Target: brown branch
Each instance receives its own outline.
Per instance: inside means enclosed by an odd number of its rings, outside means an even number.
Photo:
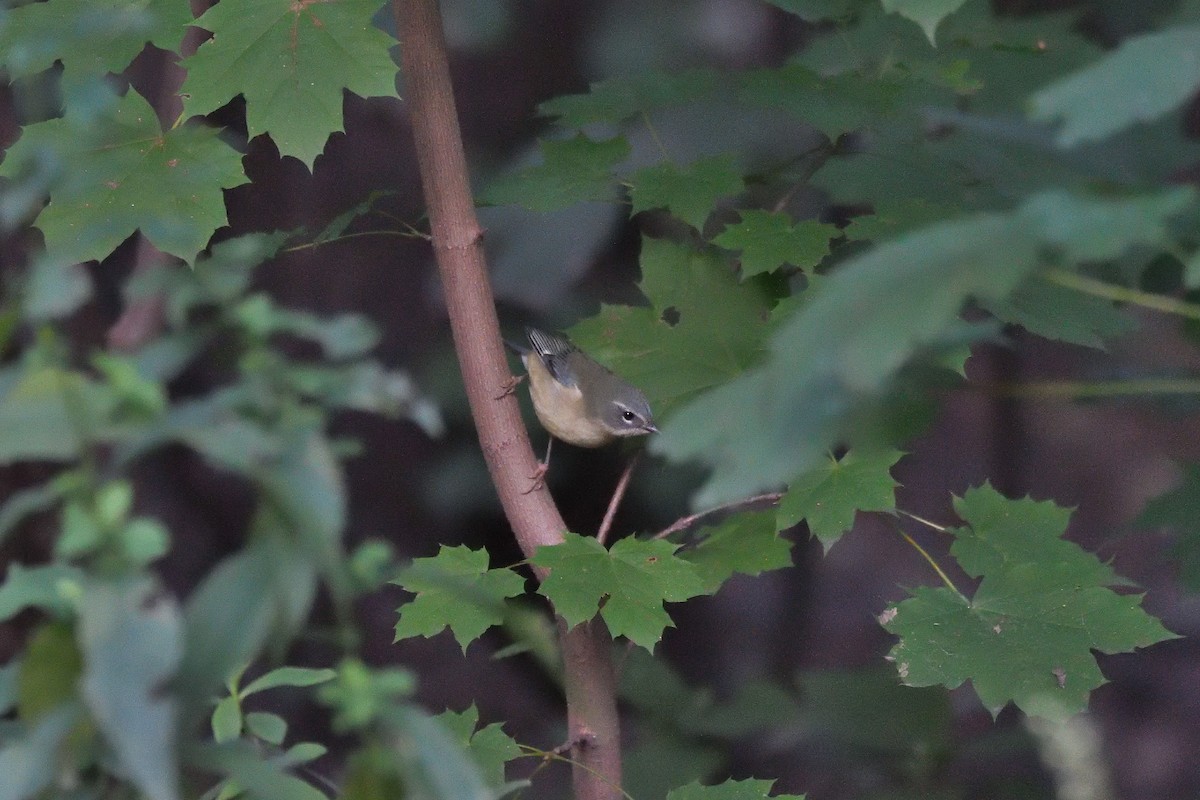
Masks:
[[[698,522],[710,516],[723,512],[729,512],[743,510],[758,505],[769,506],[777,504],[783,498],[783,493],[767,493],[734,501],[681,518],[671,525],[654,535],[651,539],[662,539],[679,532],[685,531],[692,527]]]
[[[526,556],[532,556],[539,546],[561,543],[566,526],[546,489],[525,493],[537,464],[513,394],[503,392],[511,377],[504,352],[481,244],[483,232],[475,215],[466,162],[455,107],[440,12],[436,0],[392,0],[401,43],[402,65],[419,169],[430,221],[433,248],[441,277],[455,345],[473,417],[489,472],[516,538]],[[559,619],[570,741],[575,742],[573,780],[577,800],[614,800],[620,796],[621,767],[615,681],[611,659],[611,637],[599,618],[571,629]],[[546,571],[534,569],[540,580]]]
[[[601,545],[605,544],[617,510],[621,503],[629,485],[631,476],[640,457],[640,452],[636,452],[631,458],[620,478],[597,533],[596,539]]]

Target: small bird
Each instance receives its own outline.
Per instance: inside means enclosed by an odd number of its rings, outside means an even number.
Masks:
[[[643,393],[584,353],[566,338],[532,328],[525,328],[530,348],[509,344],[519,353],[528,373],[531,399],[538,419],[552,436],[574,445],[593,448],[602,446],[620,438],[657,433],[649,403]],[[549,461],[549,448],[544,465]]]

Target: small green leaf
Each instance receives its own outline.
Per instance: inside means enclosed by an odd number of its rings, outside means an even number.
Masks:
[[[174,695],[162,692],[162,685],[175,674],[183,649],[182,632],[177,609],[168,597],[158,593],[153,583],[146,578],[106,582],[94,581],[87,585],[80,604],[79,645],[85,657],[81,683],[83,696],[97,724],[113,748],[125,773],[152,800],[175,800],[180,796],[176,739],[177,705]]]
[[[1024,283],[1006,299],[983,301],[980,305],[1003,322],[1020,325],[1033,333],[1043,337],[1085,346],[1103,349],[1105,341],[1132,332],[1137,326],[1135,319],[1114,306],[1111,301],[1084,294],[1079,291],[1036,279]]]
[[[76,567],[59,563],[27,568],[18,563],[12,563],[0,587],[0,622],[8,620],[26,608],[41,608],[55,615],[66,615],[73,610],[85,574]]]
[[[311,168],[316,157],[322,153],[329,135],[342,130],[343,91],[347,90],[363,97],[396,97],[396,67],[388,51],[396,42],[371,22],[380,5],[373,0],[341,0],[337,2],[297,3],[287,0],[217,3],[194,22],[215,35],[182,63],[188,74],[182,87],[185,116],[211,113],[240,94],[246,98],[246,119],[250,138],[267,132],[282,155],[292,155]]]
[[[12,78],[32,75],[50,68],[57,61],[61,61],[66,79],[73,82],[110,73],[122,73],[148,42],[163,50],[174,51],[179,48],[187,25],[193,21],[188,4],[167,0],[52,0],[44,3],[31,3],[10,10],[6,24],[0,27],[0,60]]]
[[[124,480],[108,482],[98,490],[95,501],[95,511],[97,523],[107,529],[112,529],[124,524],[132,507],[133,497],[133,489],[131,484]]]
[[[551,571],[538,590],[550,600],[569,625],[574,626],[595,616],[598,608],[613,636],[623,636],[651,651],[671,621],[662,606],[663,602],[679,602],[705,592],[705,586],[693,565],[674,554],[678,546],[662,540],[621,539],[609,551],[593,538],[567,532],[563,544],[539,547],[531,562]]]
[[[1061,537],[1069,512],[1047,503],[1008,500],[986,487],[968,492],[955,506],[970,527],[957,530],[952,552],[969,574],[984,576],[970,600],[950,589],[922,587],[883,614],[884,627],[901,638],[888,657],[895,662],[903,681],[914,686],[942,684],[952,688],[969,679],[986,707],[995,714],[1010,700],[1031,715],[1063,718],[1085,709],[1090,691],[1105,682],[1091,652],[1113,653],[1144,647],[1174,636],[1141,608],[1141,595],[1119,595],[1106,586],[1120,581],[1108,565]]]
[[[78,456],[84,444],[76,424],[89,429],[99,427],[103,409],[95,385],[79,373],[48,367],[28,371],[6,392],[0,395],[0,465],[20,460],[67,460]]]
[[[160,522],[147,518],[138,518],[129,522],[117,535],[122,551],[132,564],[145,566],[166,555],[170,546],[170,534]]]
[[[760,358],[768,332],[767,319],[772,298],[761,282],[752,280],[740,284],[726,261],[713,251],[698,252],[671,241],[644,238],[641,255],[642,280],[639,286],[653,307],[603,306],[599,315],[570,329],[571,338],[585,351],[645,392],[660,423],[680,404],[741,374]]]
[[[867,239],[879,242],[920,227],[945,220],[956,215],[959,211],[954,206],[938,204],[921,198],[898,198],[876,203],[873,213],[854,217],[844,232],[849,239]]]
[[[396,627],[396,640],[413,636],[435,636],[448,626],[463,650],[489,627],[504,622],[505,599],[523,594],[525,579],[508,568],[488,569],[488,555],[485,549],[473,550],[465,546],[448,547],[443,545],[436,557],[417,559],[393,582],[416,594],[415,599],[400,608],[400,618]]]
[[[488,789],[473,759],[469,758],[463,748],[457,745],[445,726],[419,709],[408,706],[402,706],[391,710],[386,716],[389,726],[405,745],[400,751],[404,763],[404,775],[414,784],[424,789],[418,793],[422,796],[460,800],[492,800],[493,795]]]
[[[789,215],[758,210],[744,210],[738,223],[729,226],[712,241],[724,249],[741,250],[742,277],[771,272],[786,264],[811,272],[829,252],[831,239],[837,237],[840,233],[836,226],[810,221],[793,223]]]
[[[1182,478],[1178,486],[1163,494],[1150,500],[1134,523],[1135,527],[1143,529],[1167,528],[1176,532],[1178,536],[1171,553],[1179,563],[1179,579],[1184,587],[1194,592],[1200,591],[1200,464],[1184,464]]]
[[[857,511],[892,511],[895,507],[895,487],[899,485],[891,476],[890,470],[904,454],[896,450],[864,455],[854,452],[847,453],[841,460],[830,459],[828,463],[793,480],[780,504],[777,514],[779,531],[789,528],[806,518],[811,534],[821,541],[826,553],[853,524]]]
[[[48,510],[58,503],[63,495],[63,488],[59,481],[52,479],[39,485],[16,491],[9,494],[0,508],[0,543],[2,543],[15,528],[29,516]]]
[[[8,715],[15,707],[17,700],[17,683],[19,676],[22,662],[20,656],[12,658],[6,665],[0,667],[0,715]]]
[[[479,202],[491,205],[517,204],[534,211],[548,211],[587,201],[615,199],[614,167],[628,157],[631,148],[623,137],[600,141],[593,141],[581,133],[572,139],[540,142],[543,163],[497,179],[477,195]]]
[[[281,766],[288,767],[305,764],[323,756],[328,752],[328,748],[323,745],[312,742],[300,742],[289,748],[278,760]]]
[[[731,155],[720,155],[699,160],[682,169],[671,163],[663,163],[641,169],[630,177],[632,214],[661,207],[699,231],[703,230],[705,222],[720,198],[740,193],[743,189],[742,177]]]
[[[717,87],[717,74],[710,70],[689,70],[674,74],[655,71],[637,75],[620,77],[592,84],[587,94],[559,96],[543,103],[538,108],[540,114],[557,118],[561,125],[576,128],[598,122],[618,123],[634,115],[692,103],[712,93]]]
[[[61,534],[55,544],[55,552],[58,557],[67,559],[78,558],[94,551],[103,542],[103,532],[90,511],[78,502],[70,502],[65,506],[62,516],[62,527]]]
[[[335,670],[324,668],[280,667],[266,673],[256,679],[238,693],[242,700],[256,693],[279,687],[306,687],[324,683],[335,678],[337,674]]]
[[[486,784],[490,787],[499,787],[505,782],[505,763],[521,756],[523,751],[513,739],[503,732],[501,724],[493,723],[477,730],[479,711],[472,705],[462,712],[445,711],[433,718],[450,730],[454,737],[473,757]]]
[[[804,795],[770,795],[775,780],[764,780],[748,779],[746,780],[729,780],[720,784],[709,786],[701,785],[698,781],[670,791],[667,796],[667,800],[765,800],[770,797],[775,797],[781,800],[803,800]]]
[[[703,529],[697,545],[681,552],[680,557],[693,564],[705,587],[706,593],[713,593],[728,579],[736,573],[755,576],[765,571],[786,568],[792,566],[791,543],[779,536],[777,532],[774,512],[767,511],[736,514],[715,527]]]
[[[1200,27],[1176,27],[1127,39],[1115,50],[1086,68],[1049,86],[1033,96],[1031,113],[1034,119],[1046,121],[1063,120],[1056,139],[1062,147],[1072,147],[1082,142],[1103,138],[1139,122],[1151,121],[1182,105],[1194,95],[1200,83],[1196,70],[1178,68],[1184,64],[1195,65],[1200,58]]]
[[[78,683],[83,667],[83,656],[74,638],[74,631],[66,623],[50,623],[39,628],[33,635],[26,647],[17,683],[17,702],[19,719],[34,720],[65,703],[78,700]]]
[[[1057,565],[1074,573],[1083,581],[1100,586],[1115,585],[1124,582],[1109,565],[1073,543],[1061,538],[1071,515],[1071,509],[1060,507],[1050,501],[1036,501],[1030,498],[1008,499],[986,483],[982,487],[970,489],[954,502],[955,511],[970,525],[953,531],[956,539],[950,551],[969,575],[981,576],[1001,570],[1006,566],[1027,562]]]
[[[81,715],[76,704],[60,707],[17,736],[7,737],[0,747],[0,775],[5,776],[0,788],[0,800],[23,800],[40,796],[60,774],[60,756],[65,743]]]
[[[234,695],[228,695],[220,700],[215,707],[211,720],[211,727],[215,742],[220,743],[234,741],[240,737],[243,729],[243,718],[238,698]]]
[[[889,444],[878,432],[850,424],[856,414],[885,393],[894,374],[915,354],[954,336],[964,302],[969,298],[986,300],[1006,297],[1039,266],[1048,250],[1077,261],[1114,258],[1136,243],[1162,241],[1168,222],[1195,199],[1191,189],[1174,190],[1118,200],[1051,192],[1035,195],[1013,212],[982,214],[932,225],[881,244],[842,263],[811,298],[778,323],[770,343],[771,353],[763,362],[690,402],[650,441],[649,448],[677,460],[700,459],[714,467],[709,482],[693,502],[711,506],[776,486],[815,466],[838,441],[878,447]]]
[[[817,22],[829,19],[836,19],[844,17],[850,13],[855,0],[767,0],[770,4],[796,15],[807,22]]]
[[[740,100],[755,107],[778,108],[809,124],[834,141],[845,133],[862,127],[895,109],[901,93],[899,85],[887,80],[850,73],[824,76],[798,63],[791,63],[778,68],[747,71],[740,75]]]
[[[942,20],[957,10],[964,4],[965,0],[881,0],[883,9],[888,12],[893,12],[912,20],[922,27],[931,44],[936,44],[935,36],[937,28]]]
[[[249,742],[239,741],[224,744],[194,747],[189,750],[189,763],[202,770],[228,776],[229,782],[250,796],[280,800],[328,800],[322,792],[303,780],[282,771],[282,766],[265,759],[251,747]]]
[[[274,745],[281,745],[286,736],[288,726],[283,718],[273,713],[257,712],[248,712],[245,717],[247,731],[259,739]]]

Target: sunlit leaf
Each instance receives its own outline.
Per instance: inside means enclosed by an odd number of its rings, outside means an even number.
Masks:
[[[294,156],[311,168],[331,133],[342,130],[343,90],[365,97],[396,96],[396,67],[388,51],[396,42],[371,23],[380,5],[372,0],[338,0],[316,3],[298,3],[287,0],[235,0],[214,5],[195,22],[215,36],[182,63],[188,74],[182,89],[185,116],[211,113],[240,94],[246,98],[246,119],[250,138],[267,132],[281,154]]]

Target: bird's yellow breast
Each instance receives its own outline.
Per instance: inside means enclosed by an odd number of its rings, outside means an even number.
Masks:
[[[523,357],[529,377],[530,393],[536,414],[547,431],[555,437],[571,444],[584,447],[600,447],[616,438],[599,421],[590,416],[582,393],[578,387],[568,387],[555,380],[535,352]]]

